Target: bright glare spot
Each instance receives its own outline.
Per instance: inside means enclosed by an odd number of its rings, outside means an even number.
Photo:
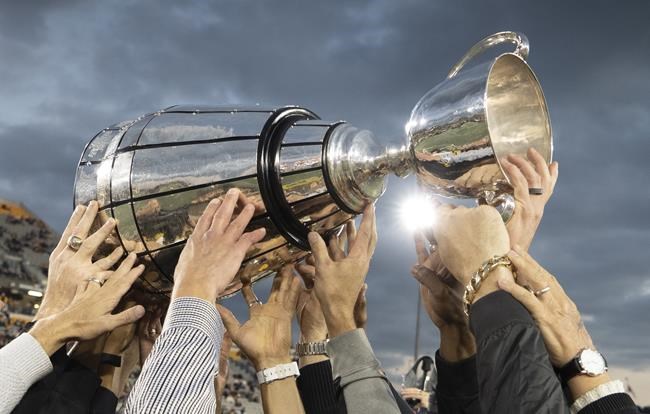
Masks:
[[[39,309],[40,308],[40,304],[35,304],[33,305],[34,309]]]
[[[30,290],[26,293],[30,296],[37,297],[42,297],[43,295],[43,293],[39,291],[31,290]]]
[[[422,195],[418,195],[409,198],[404,201],[400,208],[401,220],[404,225],[409,231],[414,232],[420,230],[430,229],[435,223],[435,212],[433,203]]]

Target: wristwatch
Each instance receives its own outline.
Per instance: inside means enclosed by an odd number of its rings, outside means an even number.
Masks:
[[[580,351],[574,358],[562,367],[560,368],[559,372],[562,379],[565,383],[577,375],[586,375],[592,377],[600,375],[606,372],[608,368],[605,358],[596,350],[585,348]]]
[[[285,364],[281,364],[270,368],[266,368],[256,373],[259,385],[286,378],[292,376],[298,377],[300,374],[297,363],[295,361]]]
[[[319,355],[327,355],[326,346],[329,340],[324,340],[326,341],[315,342],[297,343],[295,347],[295,351],[298,357],[310,356]]]

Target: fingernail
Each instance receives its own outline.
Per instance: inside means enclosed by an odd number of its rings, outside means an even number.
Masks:
[[[255,206],[251,204],[247,204],[244,208],[245,210],[250,211],[254,210]]]
[[[239,191],[235,188],[232,188],[228,190],[227,195],[231,196],[236,194]]]

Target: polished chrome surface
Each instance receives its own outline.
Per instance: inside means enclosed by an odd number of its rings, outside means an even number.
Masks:
[[[529,147],[535,148],[550,162],[552,155],[552,136],[549,115],[539,82],[524,59],[528,53],[528,41],[523,34],[504,32],[487,37],[477,44],[454,66],[448,78],[424,95],[414,108],[406,128],[419,184],[427,190],[443,196],[460,198],[493,199],[503,193],[510,193],[511,189],[499,163],[499,159],[510,154],[524,155]],[[471,67],[464,67],[468,61],[486,49],[502,42],[513,42],[517,45],[515,53],[505,53],[490,61]],[[498,198],[500,207],[507,217],[510,205]]]
[[[262,108],[247,110],[210,107],[183,106],[153,113],[103,130],[86,146],[78,168],[75,186],[75,204],[84,204],[93,199],[99,199],[101,208],[97,226],[112,217],[118,220],[116,233],[108,245],[122,245],[127,252],[136,252],[146,268],[138,286],[153,293],[168,294],[173,287],[173,274],[179,255],[209,200],[223,196],[229,188],[238,187],[256,207],[255,216],[248,227],[248,231],[263,227],[267,230],[265,238],[251,247],[235,280],[228,288],[226,294],[234,294],[241,286],[241,280],[258,280],[276,271],[285,263],[294,262],[308,254],[287,241],[268,214],[259,188],[258,153],[260,139],[271,139],[262,133],[276,112]],[[337,123],[310,120],[294,122],[283,134],[277,153],[278,182],[285,200],[287,212],[305,226],[305,231],[316,230],[325,235],[336,230],[353,215],[342,212],[328,191],[322,167],[324,138]]]

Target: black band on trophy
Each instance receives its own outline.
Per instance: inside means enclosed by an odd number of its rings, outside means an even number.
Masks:
[[[106,353],[102,353],[100,356],[100,364],[104,365],[108,365],[116,367],[121,367],[121,363],[122,359],[121,356]]]
[[[280,109],[268,120],[261,133],[258,149],[258,181],[261,195],[269,216],[280,233],[292,244],[304,250],[310,249],[307,237],[309,231],[294,215],[288,202],[285,197],[279,169],[279,154],[284,135],[289,128],[296,122],[302,120],[315,120],[320,119],[316,114],[304,108],[292,107],[286,107]]]

